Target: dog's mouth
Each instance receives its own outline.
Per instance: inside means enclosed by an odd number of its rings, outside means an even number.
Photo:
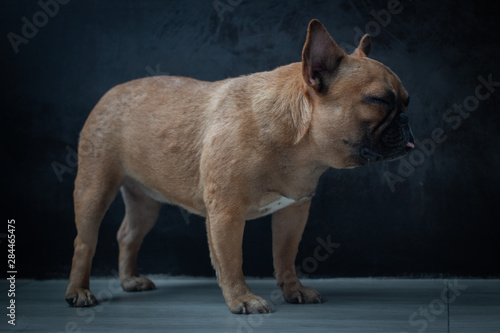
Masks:
[[[404,156],[414,149],[415,145],[413,141],[408,141],[404,147],[400,150],[394,153],[389,154],[383,158],[383,160],[390,161],[400,158]]]
[[[388,149],[375,150],[367,146],[361,147],[358,152],[358,155],[363,159],[365,163],[372,163],[380,161],[391,161],[400,158],[404,156],[414,149],[415,145],[415,140],[410,130],[407,137],[406,137],[396,145],[393,145]]]

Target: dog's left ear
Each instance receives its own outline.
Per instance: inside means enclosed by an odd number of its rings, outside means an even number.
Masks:
[[[371,49],[371,38],[369,34],[365,34],[360,41],[359,45],[356,49],[351,55],[353,56],[364,57],[368,57],[369,53]]]
[[[309,23],[306,41],[302,53],[302,73],[305,82],[317,92],[322,92],[328,88],[328,82],[339,65],[341,61],[347,54],[336,44],[320,21],[314,19]]]

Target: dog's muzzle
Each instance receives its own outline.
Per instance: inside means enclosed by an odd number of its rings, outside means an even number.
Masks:
[[[414,148],[414,142],[415,140],[409,124],[409,118],[402,110],[396,117],[393,122],[381,135],[381,140],[382,147],[376,151],[370,147],[365,146],[360,148],[358,155],[369,163],[390,159],[394,159],[404,155]]]

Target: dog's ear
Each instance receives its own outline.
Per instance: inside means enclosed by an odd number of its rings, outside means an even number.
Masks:
[[[314,19],[309,23],[306,41],[302,53],[302,72],[305,82],[317,92],[322,92],[328,87],[328,79],[335,71],[346,54],[334,41],[320,21]]]
[[[371,38],[369,34],[365,34],[360,41],[359,45],[356,49],[351,55],[361,57],[368,57],[369,53],[371,49]]]

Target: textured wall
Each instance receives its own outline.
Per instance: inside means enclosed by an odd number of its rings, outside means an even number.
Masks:
[[[500,84],[476,89],[485,80],[500,81],[498,55],[500,39],[493,6],[463,1],[428,2],[404,0],[387,15],[388,1],[242,1],[236,0],[206,1],[112,0],[60,1],[59,8],[48,7],[49,16],[36,1],[4,0],[1,5],[2,127],[2,154],[4,219],[17,219],[18,268],[20,275],[31,277],[67,276],[69,270],[75,233],[72,196],[78,135],[90,110],[108,89],[127,80],[163,73],[215,80],[266,70],[300,60],[307,24],[311,18],[319,18],[342,47],[352,49],[356,35],[368,30],[373,36],[372,57],[387,64],[399,75],[411,95],[410,113],[414,133],[420,142],[415,153],[404,160],[351,170],[330,170],[321,179],[296,263],[314,276],[458,275],[483,276],[500,275],[498,240],[498,210],[500,177],[499,120]],[[147,238],[140,254],[139,270],[149,273],[212,275],[203,220],[171,206],[165,206],[154,230]],[[269,218],[248,222],[244,245],[244,270],[247,275],[270,276],[272,272],[271,241]],[[117,266],[117,246],[115,234],[123,216],[123,204],[120,197],[113,204],[102,225],[93,274],[110,274]],[[325,260],[313,257],[314,249],[321,244],[318,238],[336,243],[333,253]]]

